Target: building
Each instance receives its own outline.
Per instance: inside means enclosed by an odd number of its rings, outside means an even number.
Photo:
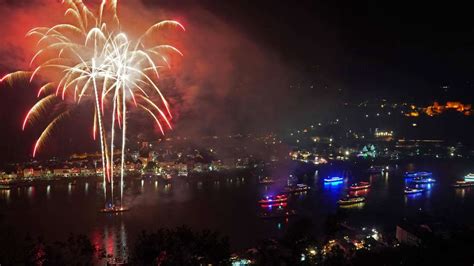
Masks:
[[[402,244],[413,246],[419,246],[422,244],[423,240],[427,238],[432,235],[432,231],[430,227],[426,225],[420,225],[412,224],[406,222],[399,224],[396,228],[396,240]]]
[[[54,176],[69,177],[72,175],[71,171],[72,170],[66,167],[58,167],[53,169],[53,174]]]

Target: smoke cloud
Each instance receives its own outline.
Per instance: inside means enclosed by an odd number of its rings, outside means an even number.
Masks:
[[[290,71],[281,61],[277,54],[252,40],[250,36],[238,29],[238,25],[231,25],[215,14],[193,1],[185,2],[181,5],[171,1],[162,1],[128,0],[119,2],[119,13],[124,32],[132,38],[136,37],[156,22],[167,19],[179,20],[186,28],[186,33],[175,29],[163,29],[156,36],[154,42],[170,44],[183,51],[184,57],[178,55],[171,57],[171,67],[163,72],[159,85],[170,102],[173,115],[174,130],[167,134],[184,136],[197,135],[216,135],[254,131],[266,132],[272,130],[292,106],[287,102]],[[36,51],[36,39],[24,37],[30,29],[40,26],[49,26],[71,20],[63,15],[65,10],[60,0],[2,0],[0,4],[0,22],[3,26],[0,36],[0,74],[22,69],[28,69],[30,60]],[[1,106],[1,113],[16,113],[10,117],[5,117],[6,124],[13,125],[3,133],[6,138],[14,136],[25,136],[30,139],[38,130],[25,135],[16,124],[36,100],[37,85],[22,84],[23,88],[16,88],[5,97],[15,97],[15,107],[8,104]],[[158,130],[152,126],[154,121],[143,115],[133,114],[130,120],[129,135],[134,136],[141,134],[151,137],[159,137]],[[81,147],[81,143],[90,140],[89,122],[84,122],[84,130],[75,127],[70,138],[65,139],[70,147]],[[100,0],[84,0],[85,4],[95,11],[100,3]],[[23,146],[27,143],[28,149],[33,140],[21,140]],[[83,119],[89,121],[92,117],[84,112]],[[20,149],[17,144],[12,146],[15,150]],[[62,136],[67,136],[68,132],[62,132]]]

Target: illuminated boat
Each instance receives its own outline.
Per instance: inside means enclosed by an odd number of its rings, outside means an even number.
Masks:
[[[287,206],[287,202],[278,202],[276,203],[269,203],[259,205],[263,208],[279,207],[282,208],[280,207],[285,207]]]
[[[358,190],[367,189],[371,187],[371,184],[368,182],[357,182],[359,183],[352,184],[349,188],[349,190]]]
[[[430,177],[422,177],[418,176],[412,179],[413,182],[419,184],[426,184],[435,183],[436,181],[436,180]]]
[[[270,184],[276,182],[270,177],[265,177],[260,179],[259,178],[259,183],[262,184]]]
[[[124,265],[128,265],[127,260],[122,258],[109,258],[107,261],[107,266],[115,266]]]
[[[341,205],[349,205],[361,203],[365,201],[366,199],[365,197],[359,196],[354,197],[348,196],[345,197],[337,201],[338,204]]]
[[[460,180],[456,181],[452,186],[456,188],[461,188],[470,187],[474,186],[474,181],[469,181]]]
[[[285,202],[288,200],[287,196],[283,194],[278,194],[280,195],[272,196],[267,196],[259,201],[257,201],[261,204],[273,204]]]
[[[122,206],[118,206],[112,205],[103,209],[99,210],[99,212],[104,213],[120,213],[124,212],[129,211],[129,208]]]
[[[390,167],[388,166],[375,166],[373,165],[369,167],[367,171],[369,173],[375,174],[379,174],[384,172],[388,172],[390,169]]]
[[[334,183],[343,182],[344,179],[341,177],[333,176],[335,177],[332,177],[324,178],[324,182],[327,183]]]
[[[415,194],[424,192],[424,189],[420,188],[414,188],[406,187],[404,191],[405,194]]]
[[[285,193],[300,193],[309,191],[311,188],[308,186],[304,184],[297,184],[294,186],[287,186],[285,189]]]
[[[432,173],[430,172],[406,172],[405,175],[406,178],[424,177],[431,177],[432,175]]]
[[[464,181],[474,181],[474,174],[470,173],[464,177]]]
[[[279,210],[272,212],[264,212],[259,214],[259,217],[263,219],[271,219],[286,218],[297,215],[297,214],[296,210],[289,210],[279,209]]]

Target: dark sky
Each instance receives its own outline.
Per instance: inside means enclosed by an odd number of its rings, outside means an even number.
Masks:
[[[474,37],[472,15],[472,10],[469,5],[444,3],[437,1],[291,1],[262,1],[217,1],[222,4],[209,3],[210,8],[231,23],[237,25],[267,46],[277,51],[297,69],[317,64],[330,77],[342,83],[345,89],[354,92],[367,91],[372,95],[380,90],[387,95],[411,94],[426,95],[432,90],[443,85],[450,85],[455,89],[472,88],[464,83],[472,81]],[[472,95],[472,92],[465,91],[466,95]]]
[[[435,100],[459,100],[473,102],[472,76],[474,57],[474,39],[471,7],[467,4],[430,1],[322,1],[230,0],[222,1],[200,0],[141,0],[145,7],[126,6],[127,1],[123,1],[125,11],[140,14],[147,12],[162,19],[168,16],[181,18],[187,26],[186,38],[177,45],[184,50],[185,56],[174,81],[169,82],[175,91],[171,93],[177,112],[177,132],[206,133],[235,132],[241,130],[272,130],[306,122],[324,114],[344,101],[357,101],[369,98],[409,99],[425,103]],[[56,1],[34,0],[11,1],[0,0],[2,43],[0,47],[0,74],[19,68],[24,57],[14,35],[24,36],[26,30],[20,25],[39,26],[56,19],[52,13],[43,11],[53,6],[57,9]],[[0,147],[6,154],[0,156],[6,160],[27,154],[40,128],[21,133],[19,121],[36,100],[27,84],[12,87],[0,85],[2,129]],[[83,141],[74,141],[74,135],[61,134],[64,141],[75,147]],[[450,86],[446,91],[442,86]]]

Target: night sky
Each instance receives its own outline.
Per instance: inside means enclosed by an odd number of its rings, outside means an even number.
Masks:
[[[396,101],[408,99],[418,103],[428,103],[434,100],[461,100],[469,103],[473,101],[472,80],[474,48],[472,9],[459,3],[449,5],[428,1],[280,1],[259,0],[249,1],[228,0],[224,1],[196,0],[177,0],[119,1],[120,9],[128,19],[129,30],[139,27],[151,18],[158,20],[173,18],[183,21],[187,28],[185,35],[176,37],[176,45],[184,51],[185,57],[175,64],[170,76],[163,81],[177,116],[175,134],[213,134],[244,131],[267,131],[304,123],[328,113],[342,102],[349,101],[354,102],[382,97]],[[1,23],[0,74],[23,68],[33,44],[22,36],[33,26],[49,25],[61,20],[62,7],[57,0],[0,0]],[[0,146],[4,160],[11,160],[29,154],[34,138],[42,127],[21,132],[21,119],[35,101],[36,86],[27,84],[10,86],[3,84],[0,88],[0,116],[2,127]],[[83,123],[75,123],[73,135],[65,128],[58,140],[52,140],[52,146],[62,146],[59,141],[67,141],[71,147],[82,147],[89,131]],[[138,119],[136,129],[139,133],[142,128]],[[93,6],[98,1],[84,1]],[[75,134],[83,129],[84,135]],[[59,152],[57,148],[50,153]]]
[[[210,8],[223,18],[252,36],[252,39],[277,52],[291,67],[301,71],[316,66],[332,81],[354,95],[365,91],[369,97],[379,94],[389,96],[415,96],[430,97],[430,92],[445,85],[452,87],[449,94],[453,97],[462,96],[473,96],[470,92],[461,90],[473,87],[468,85],[472,80],[474,46],[472,12],[470,6],[460,4],[450,5],[429,1],[371,1],[299,1],[290,5],[287,1],[229,1],[221,6],[209,4]],[[311,78],[310,72],[306,78]]]

